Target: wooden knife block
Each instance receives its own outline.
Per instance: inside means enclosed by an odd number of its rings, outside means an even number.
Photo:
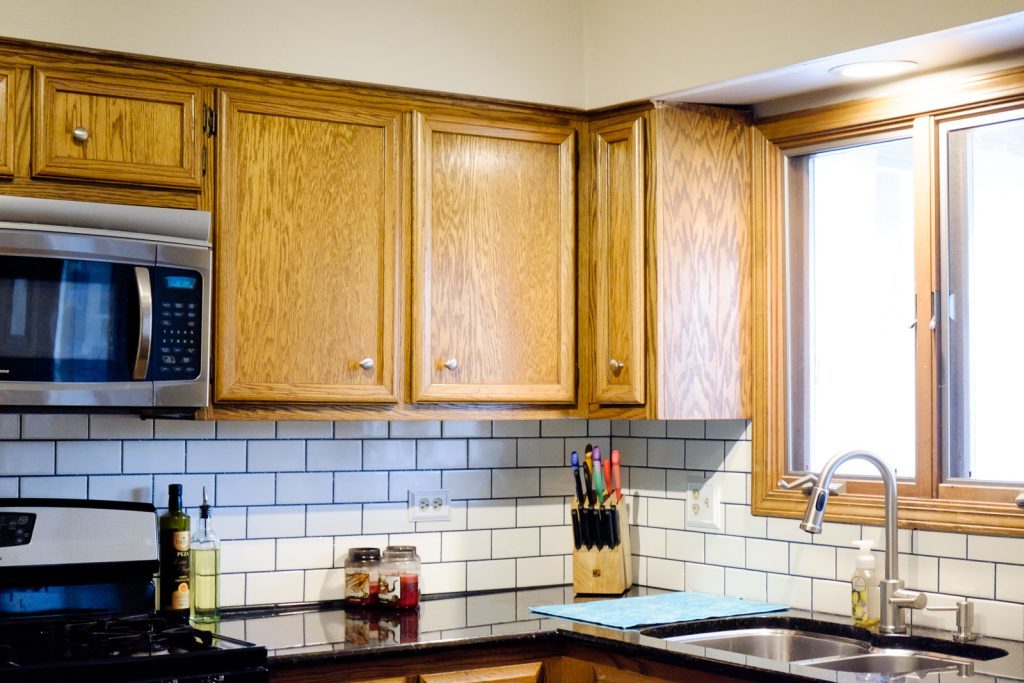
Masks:
[[[624,496],[617,504],[620,544],[615,548],[599,549],[595,546],[589,550],[584,546],[573,550],[573,583],[574,593],[578,595],[620,595],[630,588],[633,582],[631,548],[629,529],[629,508],[627,500]],[[579,502],[574,499],[571,507],[577,510]]]

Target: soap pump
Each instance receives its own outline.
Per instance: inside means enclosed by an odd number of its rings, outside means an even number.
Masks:
[[[866,628],[873,628],[878,624],[880,615],[880,594],[879,589],[880,579],[876,566],[876,559],[871,550],[875,542],[870,540],[862,539],[851,543],[860,549],[856,562],[856,568],[851,578],[851,611],[853,619],[855,625]]]

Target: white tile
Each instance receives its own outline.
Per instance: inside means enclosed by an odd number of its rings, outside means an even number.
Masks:
[[[411,532],[416,530],[414,524],[409,521],[406,501],[398,503],[369,503],[364,505],[363,516],[363,534]]]
[[[478,530],[474,531],[465,531],[443,532],[441,536],[441,561],[445,562],[487,559],[491,558],[491,532],[486,530]]]
[[[89,476],[89,498],[95,500],[116,500],[151,503],[153,502],[153,479],[151,475],[116,475],[112,476]]]
[[[420,532],[454,531],[467,529],[467,501],[457,501],[450,501],[451,516],[450,520],[446,521],[418,522],[415,529]]]
[[[611,446],[612,448],[620,451],[621,461],[622,467],[643,467],[647,466],[648,458],[648,440],[640,438],[614,437]]]
[[[827,579],[836,579],[836,549],[830,546],[821,546],[793,543],[790,547],[790,574],[804,576]]]
[[[681,469],[685,467],[685,446],[686,442],[680,439],[654,439],[648,442],[648,466],[652,467]]]
[[[416,468],[421,469],[444,469],[465,468],[467,464],[467,441],[459,439],[450,440],[420,440],[416,442]]]
[[[746,563],[745,548],[745,538],[713,534],[707,534],[705,540],[706,563],[720,565],[726,565],[736,567],[744,567]]]
[[[450,562],[438,564],[425,564],[421,565],[420,589],[422,594],[454,593],[466,591],[466,562]]]
[[[89,415],[59,414],[26,414],[22,416],[21,431],[21,439],[30,439],[57,440],[64,439],[87,439],[89,435]]]
[[[231,607],[244,605],[245,599],[245,574],[222,574],[220,578],[220,592],[219,596],[222,607]]]
[[[632,467],[629,471],[630,490],[642,496],[655,497],[665,497],[666,493],[666,471],[661,469],[656,469]]]
[[[725,505],[725,532],[730,535],[764,538],[766,534],[766,518],[752,515],[748,505]]]
[[[713,477],[719,486],[721,503],[732,503],[748,505],[750,503],[747,491],[747,481],[750,475],[742,473],[724,472],[719,472],[713,475]]]
[[[321,471],[360,470],[362,466],[362,441],[345,441],[315,440],[307,442],[307,471]]]
[[[685,442],[685,460],[687,469],[711,471],[722,469],[724,465],[724,442],[720,441],[689,440]]]
[[[221,571],[226,574],[240,572],[268,571],[275,569],[275,540],[270,539],[266,540],[247,540],[223,541],[221,551]]]
[[[648,524],[655,527],[683,530],[685,527],[686,501],[681,499],[669,499],[649,498],[648,503]]]
[[[885,528],[881,526],[869,526],[865,525],[861,527],[861,538],[874,541],[874,550],[886,550]],[[912,549],[912,534],[910,529],[900,529],[898,532],[898,549],[902,552],[906,552]]]
[[[492,432],[494,437],[536,437],[540,435],[540,422],[535,420],[517,420],[515,421],[495,421],[492,425]]]
[[[537,528],[521,528],[519,529],[501,529],[490,532],[492,545],[491,558],[509,558],[539,555],[539,533]]]
[[[564,467],[548,467],[540,469],[540,496],[570,496],[575,494],[573,475],[571,468]]]
[[[666,557],[672,559],[704,563],[704,534],[693,532],[668,530],[666,534]]]
[[[389,535],[374,534],[376,535],[338,536],[334,538],[335,567],[340,567],[344,565],[349,549],[368,547],[385,548],[389,543]]]
[[[441,436],[441,424],[439,420],[411,420],[407,421],[392,421],[389,425],[389,432],[390,438],[395,439],[438,438]]]
[[[305,508],[301,506],[284,506],[278,505],[267,507],[250,507],[248,511],[247,534],[249,538],[275,538],[301,536],[305,535]]]
[[[625,420],[613,420],[611,424],[611,432],[613,436],[618,436],[629,437],[629,421]]]
[[[820,533],[807,536],[815,545],[828,545],[845,548],[854,548],[853,541],[862,539],[862,527],[857,525],[829,522],[823,525]]]
[[[216,431],[217,438],[222,439],[274,439],[276,435],[276,423],[272,421],[218,421]]]
[[[672,438],[703,439],[705,435],[705,423],[701,420],[672,420],[667,422],[667,437]]]
[[[7,439],[14,440],[20,438],[20,415],[16,414],[0,414],[0,439]]]
[[[993,637],[1010,639],[1018,641],[1024,639],[1024,605],[982,600],[976,600],[975,605],[975,625],[977,632]]]
[[[968,559],[1019,564],[1024,564],[1024,538],[1015,538],[971,535],[968,539]]]
[[[121,472],[121,441],[61,441],[56,443],[56,473],[61,474],[108,474]]]
[[[631,527],[632,552],[649,557],[666,557],[666,530],[643,526],[641,527]]]
[[[186,468],[188,472],[244,472],[246,468],[246,441],[241,441],[216,440],[214,441],[186,441]]]
[[[389,501],[388,472],[349,472],[339,473],[335,476],[334,487],[334,502],[380,502]]]
[[[25,442],[13,441],[11,442],[0,442],[0,475],[46,475],[55,473],[55,442]]]
[[[387,545],[411,545],[416,547],[421,563],[435,563],[441,561],[441,533],[405,533],[403,534],[389,534]]]
[[[130,415],[91,415],[89,419],[90,427],[89,436],[94,439],[144,439],[153,437],[153,421],[140,419],[139,417]]]
[[[344,569],[314,569],[305,572],[304,601],[315,602],[344,599],[345,589]]]
[[[611,422],[608,420],[596,420],[592,419],[588,420],[587,431],[588,436],[598,436],[607,437],[611,435]]]
[[[499,468],[516,467],[516,439],[473,439],[468,442],[468,465],[472,468]]]
[[[634,437],[653,438],[662,438],[666,436],[667,432],[667,426],[665,421],[653,420],[634,420],[630,422],[630,435]]]
[[[413,471],[393,471],[388,473],[388,482],[389,486],[388,499],[392,501],[408,501],[409,491],[441,489],[441,473],[437,471],[411,470]],[[343,477],[345,474],[339,473],[335,477]]]
[[[541,556],[543,557],[521,558],[516,559],[516,586],[519,588],[533,586],[541,586],[562,584],[564,563],[560,556]]]
[[[466,590],[471,591],[494,590],[515,588],[516,566],[515,560],[511,559],[493,560],[467,563],[467,581]]]
[[[442,472],[442,488],[449,491],[450,499],[489,499],[491,495],[491,470],[450,470]]]
[[[557,525],[563,523],[565,504],[562,498],[551,497],[547,498],[534,498],[518,499],[517,504],[517,527]]]
[[[677,591],[685,590],[685,566],[684,562],[650,557],[647,562],[647,578],[646,585],[653,587]]]
[[[277,421],[277,439],[331,439],[334,435],[334,430],[333,423],[329,421]]]
[[[935,591],[939,590],[938,581],[939,559],[932,557],[911,555],[900,553],[898,560],[900,575],[910,589],[925,591]],[[880,571],[884,574],[884,554],[881,554],[876,563]],[[842,574],[836,578],[843,578]]]
[[[467,518],[467,529],[494,529],[514,527],[516,515],[516,504],[514,500],[474,500],[468,501]]]
[[[284,441],[280,440],[266,441],[252,441],[247,444],[247,469],[251,472],[284,471],[305,471],[306,442],[299,440]]]
[[[941,558],[939,562],[939,590],[944,593],[982,598],[994,598],[995,570],[995,565],[991,563]]]
[[[519,468],[515,469],[502,469],[492,471],[492,498],[509,498],[535,496],[539,495],[539,470],[535,468]]]
[[[750,441],[737,441],[735,442],[725,441],[725,458],[724,462],[726,471],[752,472],[752,446]]]
[[[580,419],[565,419],[563,420],[546,420],[541,422],[541,436],[546,437],[584,437],[588,435],[587,421]]]
[[[43,477],[21,477],[20,496],[26,498],[58,498],[85,499],[87,495],[87,476],[47,476]]]
[[[779,541],[765,540],[752,538],[748,538],[746,542],[746,564],[747,568],[784,574],[789,572],[789,548],[787,543]]]
[[[794,609],[810,610],[812,606],[812,579],[775,574],[768,574],[767,579],[767,586],[766,601],[786,605]]]
[[[732,568],[726,568],[725,573],[725,596],[765,602],[767,599],[767,577],[763,572]]]
[[[546,527],[540,527],[541,541],[540,551],[542,555],[562,555],[573,552],[573,541],[572,528],[569,524],[564,526]]]
[[[276,476],[276,504],[303,504],[326,503],[332,502],[334,493],[334,474],[327,472],[316,472],[310,473],[299,472],[295,473],[281,473]]]
[[[253,605],[302,602],[304,593],[304,573],[300,571],[279,572],[255,573],[247,573],[246,588],[246,605]]]
[[[749,426],[749,421],[740,419],[738,420],[709,420],[706,424],[706,438],[711,439],[740,440],[750,440],[750,435],[748,430]]]
[[[388,422],[384,421],[335,421],[334,426],[335,437],[339,439],[367,439],[388,438]]]
[[[699,592],[715,595],[724,595],[724,571],[723,567],[686,562],[685,567],[685,590]]]
[[[123,473],[162,473],[185,472],[185,441],[165,441],[147,440],[145,441],[122,441],[123,455]]]
[[[215,476],[211,474],[194,474],[190,475],[178,474],[165,474],[153,476],[153,488],[157,504],[161,507],[165,507],[168,502],[168,485],[173,484],[180,484],[183,490],[182,495],[183,505],[187,508],[197,508],[202,502],[202,489],[206,487],[209,501],[211,505],[217,505],[215,482]]]
[[[791,541],[799,543],[811,543],[813,535],[806,532],[799,528],[799,520],[793,519],[770,517],[766,517],[766,534],[769,539]]]
[[[275,478],[273,474],[218,474],[216,478],[216,493],[218,505],[272,505],[275,501]]]
[[[306,508],[306,533],[311,536],[329,535],[340,536],[358,534],[362,532],[362,506],[358,504],[349,505],[311,505]]]
[[[212,512],[213,523],[216,533],[222,540],[229,539],[246,539],[246,527],[247,509],[242,507],[226,507],[224,508],[214,508]],[[193,523],[193,528],[197,528],[198,523]],[[197,511],[192,513],[197,514]]]
[[[368,441],[363,444],[363,469],[368,470],[392,470],[415,469],[416,463],[416,442],[411,440],[390,440],[386,441]]]
[[[286,538],[277,540],[276,553],[276,570],[329,568],[333,566],[334,552],[333,537],[314,537],[312,538]]]
[[[442,426],[442,434],[444,438],[483,438],[490,437],[492,432],[491,422],[483,420],[445,420]]]
[[[216,421],[156,419],[154,423],[154,436],[158,439],[200,439],[216,437]]]
[[[1000,564],[996,566],[996,593],[995,597],[999,600],[1024,603],[1024,566]]]
[[[666,470],[666,491],[665,495],[670,498],[682,499],[689,497],[688,485],[691,481],[703,479],[703,473],[686,470]]]
[[[813,611],[818,612],[823,612],[831,614],[848,615],[850,611],[850,582],[833,581],[818,579],[813,579],[812,590]]]
[[[565,464],[564,445],[563,440],[556,438],[523,438],[518,440],[517,452],[517,464],[521,467],[552,466],[561,466]]]
[[[0,479],[0,498],[15,498],[19,497],[19,479],[16,477],[4,477]]]

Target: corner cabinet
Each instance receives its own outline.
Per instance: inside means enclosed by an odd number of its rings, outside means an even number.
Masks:
[[[574,403],[576,396],[576,277],[575,128],[511,122],[485,118],[456,118],[416,114],[414,118],[414,158],[412,256],[412,401],[420,402]]]
[[[215,400],[239,402],[324,403],[395,402],[399,357],[395,338],[398,321],[400,205],[400,113],[272,95],[225,92],[220,93],[217,167]]]

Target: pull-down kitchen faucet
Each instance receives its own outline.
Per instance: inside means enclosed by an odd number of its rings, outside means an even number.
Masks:
[[[834,456],[826,463],[810,493],[810,498],[800,527],[809,533],[816,534],[821,532],[825,508],[828,500],[830,483],[836,469],[849,460],[860,459],[869,462],[878,469],[882,477],[885,494],[885,579],[880,582],[880,607],[879,632],[905,634],[907,627],[903,609],[924,609],[928,599],[924,593],[906,590],[903,581],[898,578],[898,556],[897,493],[896,479],[888,465],[875,454],[865,451],[852,451]]]

